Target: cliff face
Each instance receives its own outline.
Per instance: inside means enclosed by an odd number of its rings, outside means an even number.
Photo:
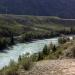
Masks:
[[[75,18],[75,0],[0,0],[0,13],[5,13],[6,8],[7,8],[7,12],[11,14],[17,14],[32,15],[39,15],[43,16],[41,15],[46,16],[58,16],[66,18]]]

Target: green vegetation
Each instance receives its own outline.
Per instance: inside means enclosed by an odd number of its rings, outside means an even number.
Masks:
[[[0,71],[0,75],[18,75],[17,71],[19,67],[18,64],[17,64],[13,61],[11,60],[10,64],[7,68],[7,66],[5,67]]]
[[[67,41],[71,41],[69,40],[71,39],[62,37],[58,39],[58,43],[60,44],[63,44],[67,42]]]
[[[31,58],[28,53],[23,56],[20,56],[18,60],[19,63],[18,63],[24,70],[28,70],[32,67],[33,63]]]
[[[18,69],[21,68],[27,71],[27,70],[31,70],[30,69],[33,65],[33,63],[31,59],[31,57],[29,57],[26,55],[22,56],[20,56],[18,60],[18,63],[17,63],[12,60],[10,61],[10,65],[5,67],[1,70],[0,71],[0,75],[20,75],[18,73]]]
[[[3,39],[4,38],[9,41],[6,41],[6,43],[3,41],[2,41],[2,45],[1,45],[0,47],[0,51],[2,51],[2,50],[10,45],[12,45],[16,43],[17,42],[23,42],[30,41],[34,39],[41,39],[53,37],[60,36],[62,34],[74,34],[75,32],[75,22],[71,20],[67,21],[69,20],[63,20],[63,19],[52,16],[53,17],[47,16],[33,16],[17,15],[6,15],[8,16],[4,15],[0,15],[0,40],[3,40]],[[3,44],[4,46],[2,47]]]
[[[48,55],[49,51],[47,47],[47,45],[45,45],[43,49],[43,53],[44,55]]]

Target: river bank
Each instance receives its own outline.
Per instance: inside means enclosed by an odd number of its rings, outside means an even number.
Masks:
[[[10,49],[4,50],[7,52],[5,53],[0,53],[0,68],[4,67],[4,66],[9,64],[10,60],[12,60],[17,61],[17,60],[20,54],[21,55],[27,53],[34,53],[42,50],[45,44],[50,44],[50,42],[55,43],[53,44],[57,44],[57,39],[59,38],[53,38],[51,39],[47,39],[35,41],[31,42],[33,43],[28,43],[24,44],[26,43],[16,44],[16,45],[9,48]],[[8,61],[7,62],[7,60],[8,60]]]
[[[22,53],[22,56],[20,55],[18,59],[18,60],[17,64],[14,59],[12,60],[11,61],[9,65],[10,66],[5,66],[4,68],[0,70],[0,74],[2,75],[6,74],[7,75],[23,75],[21,74],[25,75],[29,75],[37,73],[37,75],[40,73],[44,73],[41,71],[43,71],[46,72],[47,75],[48,75],[47,73],[48,72],[48,73],[51,74],[51,71],[49,72],[44,71],[46,69],[51,67],[50,66],[53,66],[56,68],[57,68],[58,65],[58,67],[59,69],[59,65],[56,64],[60,63],[58,64],[61,64],[61,62],[65,62],[66,61],[62,59],[65,59],[65,57],[74,58],[75,56],[75,52],[74,54],[75,48],[75,40],[73,39],[69,40],[71,39],[65,38],[61,38],[61,39],[63,42],[60,41],[60,38],[54,38],[50,39],[46,39],[42,40],[34,41],[31,43],[27,44],[27,45],[31,44],[32,45],[28,46],[31,50],[32,49],[31,47],[33,44],[33,50],[34,50],[36,46],[38,46],[37,48],[41,49],[36,51],[37,52],[33,51],[32,54],[33,55],[29,55],[29,53]],[[50,60],[48,61],[49,63],[53,62],[55,63],[50,64],[51,65],[48,67],[46,66],[49,65],[48,62],[47,64],[47,60]],[[50,69],[54,72],[52,73],[55,74],[54,70],[56,69],[52,69]],[[42,48],[39,48],[40,44]],[[37,63],[41,62],[40,65]],[[72,38],[72,36],[70,37],[69,35],[69,38]],[[56,70],[58,74],[60,73]],[[58,43],[59,41],[59,45],[57,45]],[[46,63],[42,62],[45,61]],[[21,53],[21,50],[23,52],[21,49],[20,52]],[[39,71],[39,73],[36,72]],[[32,71],[34,70],[35,72]],[[69,51],[69,55],[68,53]],[[62,60],[60,60],[61,58]],[[43,67],[43,69],[41,68]],[[39,69],[40,67],[40,71]],[[23,55],[24,54],[26,55]],[[43,66],[42,65],[43,63]],[[53,64],[55,65],[52,65]]]
[[[0,68],[4,67],[4,66],[9,64],[10,60],[12,60],[17,61],[19,56],[25,54],[26,53],[30,53],[31,54],[36,53],[42,50],[44,46],[44,45],[48,44],[47,45],[51,43],[56,44],[58,44],[58,38],[60,37],[54,37],[56,38],[45,39],[41,40],[43,39],[39,40],[35,40],[30,42],[23,43],[19,43],[14,45],[13,46],[6,49],[4,49],[4,52],[0,52]],[[72,36],[68,36],[71,37],[72,39]],[[8,60],[8,61],[7,62],[7,60]]]

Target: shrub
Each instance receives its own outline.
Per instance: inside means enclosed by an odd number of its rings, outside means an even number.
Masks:
[[[43,60],[43,56],[44,56],[42,52],[39,52],[38,55],[38,61]]]
[[[33,63],[31,57],[27,56],[23,56],[22,58],[21,56],[21,59],[19,63],[23,68],[23,69],[28,70],[32,67]]]
[[[63,44],[68,40],[64,38],[63,38],[59,38],[58,41],[59,44]]]
[[[53,45],[52,50],[54,52],[56,52],[57,49],[55,45]]]
[[[38,55],[39,57],[38,53],[33,53],[35,54],[31,55],[32,61],[34,62],[38,61]]]
[[[75,47],[74,47],[70,49],[65,51],[64,55],[69,58],[75,58]]]

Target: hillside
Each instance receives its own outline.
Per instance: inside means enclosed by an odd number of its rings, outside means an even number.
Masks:
[[[40,16],[57,16],[65,18],[75,18],[75,0],[51,0],[53,1],[49,0],[0,0],[0,11],[1,15],[3,12],[5,15],[6,11],[6,7],[7,8],[7,12],[8,14],[12,14],[27,15],[33,15],[37,16],[35,15]]]
[[[59,17],[51,16],[34,16],[18,15],[8,15],[0,14],[0,38],[1,36],[0,41],[0,50],[1,50],[9,46],[10,45],[14,44],[16,42],[23,42],[21,43],[31,41],[35,39],[42,39],[54,37],[60,36],[62,34],[68,34],[66,35],[71,34],[75,34],[75,19],[63,19]]]
[[[75,19],[63,19],[58,17],[50,16],[32,16],[18,15],[0,15],[0,26],[2,27],[6,27],[12,30],[12,29],[16,31],[13,32],[17,31],[17,33],[20,32],[18,33],[22,33],[26,31],[36,31],[34,32],[39,31],[39,32],[42,31],[40,32],[51,30],[61,30],[61,29],[73,27],[74,29],[75,25]],[[61,27],[60,29],[58,28]]]
[[[58,17],[50,16],[32,16],[18,15],[0,15],[0,32],[1,34],[7,30],[8,28],[8,30],[13,32],[15,35],[19,35],[24,33],[25,32],[37,32],[37,31],[42,33],[43,32],[58,31],[66,29],[68,30],[72,27],[75,28],[75,19],[63,19]]]
[[[19,69],[19,75],[74,75],[75,73],[75,59],[64,59],[62,60],[46,60],[38,62],[35,64],[35,68],[34,66],[33,69],[30,71],[24,71],[23,69]]]
[[[72,41],[69,41],[63,44],[61,44],[58,46],[58,50],[63,51],[63,54],[61,54],[59,52],[58,56],[60,54],[60,57],[57,59],[52,59],[54,60],[48,59],[41,61],[36,62],[32,69],[28,71],[26,71],[22,68],[21,67],[18,71],[19,75],[22,75],[20,74],[25,75],[36,75],[34,74],[39,75],[75,75],[75,40],[70,40]],[[61,57],[62,55],[62,59]]]
[[[75,73],[75,37],[72,37],[74,38],[70,40],[70,39],[66,37],[67,38],[59,38],[59,39],[63,39],[59,42],[59,40],[58,41],[59,43],[58,46],[51,44],[45,45],[42,51],[41,51],[37,53],[35,53],[31,55],[28,53],[24,55],[20,56],[19,56],[17,64],[15,61],[11,60],[8,66],[3,67],[0,71],[0,75],[74,75]]]

